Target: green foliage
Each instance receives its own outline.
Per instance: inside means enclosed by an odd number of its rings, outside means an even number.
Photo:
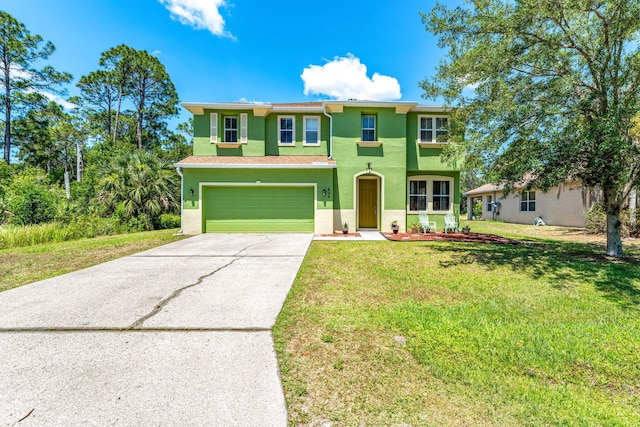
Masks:
[[[596,204],[587,211],[586,219],[587,223],[586,228],[588,233],[593,234],[600,234],[606,232],[607,224],[606,213],[601,204]],[[626,209],[620,213],[620,233],[623,238],[636,237],[640,229],[640,224],[637,220],[640,219],[640,209],[636,209],[636,218],[635,222],[631,220],[630,210]]]
[[[160,229],[168,229],[179,228],[181,225],[181,219],[180,215],[166,213],[160,215]]]
[[[4,91],[1,98],[5,111],[9,114],[20,110],[19,106],[28,108],[33,97],[25,96],[32,93],[36,90],[63,93],[64,91],[56,89],[59,84],[69,82],[72,78],[71,74],[58,72],[52,67],[35,68],[33,64],[39,60],[47,59],[54,52],[55,48],[51,42],[45,42],[40,35],[32,35],[24,25],[6,12],[0,11],[0,60],[0,70],[11,70],[20,69],[21,73],[0,73],[0,86]],[[11,126],[12,117],[4,123],[4,160],[9,165],[12,142]]]
[[[141,151],[120,155],[104,166],[100,174],[102,177],[98,183],[99,192],[97,201],[101,204],[103,214],[108,215],[115,214],[127,222],[131,228],[138,230],[146,230],[153,229],[160,221],[160,215],[164,213],[177,213],[179,209],[179,182],[174,170],[168,163],[161,160],[155,155]]]
[[[13,177],[12,182],[6,186],[5,191],[6,208],[9,213],[9,223],[17,225],[25,225],[36,224],[53,221],[56,215],[58,204],[58,200],[63,197],[60,190],[54,186],[50,185],[48,177],[36,169],[27,169],[23,172],[19,173]]]
[[[46,243],[67,241],[94,237],[104,235],[111,235],[129,231],[125,226],[122,226],[116,218],[102,218],[94,216],[80,216],[69,224],[57,221],[34,225],[20,226],[9,225],[0,227],[0,249],[28,246]]]
[[[488,177],[506,184],[507,190],[526,178],[529,185],[545,190],[561,182],[580,180],[588,186],[602,188],[607,213],[614,217],[619,216],[623,201],[640,179],[640,147],[634,142],[631,119],[640,111],[640,48],[637,42],[640,32],[640,3],[634,0],[614,0],[595,2],[560,0],[541,2],[537,0],[467,2],[467,6],[451,9],[441,3],[422,17],[427,29],[439,37],[439,45],[448,49],[447,59],[439,65],[437,76],[421,83],[428,97],[442,96],[450,103],[462,108],[452,111],[449,152],[465,151],[475,164],[479,158],[488,166]],[[615,227],[608,232],[607,254],[622,257],[619,229]]]
[[[481,218],[483,214],[483,205],[481,200],[477,201],[476,201],[473,206],[473,214],[475,218]]]
[[[166,119],[177,114],[178,95],[164,66],[154,55],[122,44],[107,50],[100,56],[99,69],[79,78],[80,95],[68,100],[80,107],[68,112],[42,95],[39,90],[63,94],[56,86],[71,80],[71,75],[58,72],[48,66],[37,68],[34,64],[49,57],[55,49],[52,43],[43,41],[42,37],[30,34],[26,27],[8,14],[0,10],[0,69],[22,69],[25,73],[11,73],[7,82],[4,74],[0,72],[0,82],[3,89],[0,99],[11,116],[5,124],[4,162],[0,161],[0,224],[23,225],[44,224],[38,227],[10,228],[16,242],[35,242],[67,239],[111,233],[126,230],[149,230],[157,228],[179,226],[179,180],[171,164],[191,154],[192,122],[178,125],[178,133],[167,129]],[[17,145],[19,167],[9,166],[11,150]],[[70,199],[66,198],[61,186],[65,184],[65,173],[70,177]]]
[[[94,129],[105,141],[110,140],[114,145],[118,140],[134,144],[141,150],[158,148],[169,141],[169,146],[181,142],[173,140],[178,135],[168,131],[165,120],[177,114],[178,94],[163,64],[154,56],[143,50],[138,50],[126,45],[119,45],[102,53],[99,63],[102,69],[91,72],[80,79],[78,86],[81,91],[81,105],[86,114],[94,123]]]

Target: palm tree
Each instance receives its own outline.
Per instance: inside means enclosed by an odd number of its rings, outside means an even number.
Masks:
[[[98,199],[103,205],[106,213],[110,214],[117,211],[127,220],[145,215],[153,223],[158,223],[159,216],[163,213],[179,213],[179,182],[175,172],[168,162],[163,161],[153,154],[142,151],[136,151],[119,155],[101,169],[102,177],[99,182],[99,190]]]

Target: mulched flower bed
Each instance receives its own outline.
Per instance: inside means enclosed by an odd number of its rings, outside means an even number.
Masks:
[[[496,243],[507,244],[523,244],[520,241],[489,234],[471,233],[467,234],[459,233],[430,233],[432,232],[423,234],[401,233],[396,234],[390,233],[382,233],[388,240],[395,241],[444,241],[467,242]]]

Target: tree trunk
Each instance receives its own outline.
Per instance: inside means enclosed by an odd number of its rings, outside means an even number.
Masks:
[[[11,100],[10,71],[10,64],[5,57],[3,61],[5,68],[4,72],[5,86],[5,97],[4,101],[5,111],[5,119],[4,142],[4,159],[7,164],[10,164],[11,133]]]
[[[142,142],[142,114],[139,114],[139,116],[137,122],[137,126],[136,133],[138,144],[138,149],[141,150],[143,149]]]
[[[604,203],[606,211],[607,225],[607,243],[606,254],[610,256],[619,258],[623,256],[623,252],[621,238],[621,223],[620,219],[621,205],[620,201],[617,196],[617,191],[610,189],[604,189]]]
[[[11,115],[10,110],[10,102],[7,95],[5,102],[5,119],[4,142],[4,159],[7,164],[10,164],[10,157],[11,135],[11,124],[10,119]]]
[[[76,180],[77,178],[77,182],[81,182],[82,178],[83,169],[82,150],[81,144],[78,141],[76,145],[77,153],[77,166],[76,171],[77,175]]]
[[[115,115],[115,122],[113,127],[112,140],[115,145],[117,134],[118,125],[119,119],[119,115],[121,107],[122,95],[122,88],[119,88],[118,99],[117,107]]]
[[[64,178],[65,190],[66,198],[69,200],[71,197],[70,186],[70,182],[69,173],[66,169],[64,172]]]
[[[147,88],[146,79],[141,83],[140,94],[140,98],[138,104],[138,112],[136,133],[138,144],[138,149],[141,150],[143,149],[142,138],[142,133],[143,117],[145,105],[145,96]]]
[[[631,189],[629,196],[629,207],[630,221],[635,227],[636,219],[636,207],[637,192],[635,187]]]

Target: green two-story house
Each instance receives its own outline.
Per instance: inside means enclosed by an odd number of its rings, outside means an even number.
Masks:
[[[177,163],[177,170],[182,179],[182,227],[185,234],[209,232],[291,232],[332,233],[346,222],[351,230],[369,229],[390,231],[392,221],[397,221],[401,230],[418,220],[419,212],[426,212],[442,231],[445,213],[457,215],[460,197],[459,170],[441,161],[440,155],[447,138],[448,119],[444,108],[409,102],[378,102],[349,100],[282,104],[242,103],[182,103],[194,116],[194,155]]]

